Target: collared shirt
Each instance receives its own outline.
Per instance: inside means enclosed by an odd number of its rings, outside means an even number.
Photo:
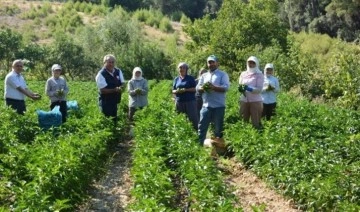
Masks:
[[[207,72],[201,75],[199,82],[196,88],[197,91],[201,85],[202,87],[205,83],[209,82],[214,85],[217,86],[225,88],[225,92],[219,92],[215,91],[205,92],[202,94],[203,102],[203,107],[208,107],[212,108],[225,107],[225,103],[226,93],[228,90],[230,85],[229,78],[227,73],[218,69],[214,70],[216,71],[211,72]]]
[[[5,87],[4,98],[9,98],[17,100],[25,100],[25,95],[18,90],[16,89],[19,87],[26,89],[27,87],[25,80],[22,75],[17,73],[13,70],[5,76]]]
[[[278,93],[280,89],[279,82],[277,78],[271,75],[265,77],[263,89],[261,94],[263,101],[264,104],[271,104],[276,102],[276,93]],[[265,90],[267,89],[268,85],[270,85],[275,88],[274,89],[274,90],[269,91]]]
[[[104,77],[101,73],[103,69],[101,69],[96,76],[96,83],[98,88],[101,89],[106,87],[107,85],[106,81]],[[122,71],[121,70],[120,68],[119,70],[120,80],[122,83],[126,83],[125,82]],[[108,73],[112,75],[115,70],[114,68],[111,73],[109,71]]]
[[[65,80],[62,76],[57,79],[53,77],[52,77],[47,80],[45,90],[46,94],[50,97],[51,102],[64,101],[66,101],[66,96],[69,90],[69,89]],[[64,94],[63,96],[59,96],[55,94],[61,89],[63,89]]]

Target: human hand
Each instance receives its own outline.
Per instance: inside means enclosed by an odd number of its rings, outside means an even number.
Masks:
[[[246,90],[245,89],[246,85],[242,84],[239,84],[238,87],[238,91],[244,95],[246,98],[246,91],[245,93]]]
[[[116,92],[121,93],[122,93],[123,89],[123,87],[121,86],[117,87],[116,88]]]
[[[205,83],[202,87],[205,92],[210,92],[212,88],[212,84],[210,82],[206,82],[208,83]]]
[[[275,87],[269,84],[266,89],[268,91],[276,90],[275,89]]]
[[[245,85],[244,88],[246,91],[252,92],[254,89],[251,87],[247,85]]]
[[[140,95],[142,91],[140,88],[136,88],[138,89],[135,89],[135,93],[138,95]]]
[[[57,95],[55,96],[62,97],[64,96],[64,90],[62,89],[58,89],[60,90],[57,90],[55,94]]]
[[[242,84],[239,84],[238,86],[238,90],[241,94],[242,93],[246,91],[245,89],[246,85]]]
[[[30,97],[34,100],[40,100],[41,99],[41,95],[37,93],[32,93],[34,94]]]
[[[176,93],[184,93],[185,92],[185,88],[178,88],[176,91]]]

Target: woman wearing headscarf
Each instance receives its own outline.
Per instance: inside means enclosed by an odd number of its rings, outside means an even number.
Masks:
[[[128,88],[129,98],[129,112],[128,117],[130,121],[133,121],[133,117],[137,109],[141,109],[146,106],[148,105],[148,96],[147,98],[148,92],[148,85],[147,80],[143,78],[142,73],[143,75],[141,68],[136,66],[133,70],[133,74],[131,79],[128,83],[127,90]]]
[[[246,71],[241,72],[239,79],[239,87],[242,87],[244,89],[241,91],[240,104],[240,115],[245,122],[249,122],[250,117],[251,118],[251,122],[254,127],[258,129],[261,127],[261,121],[263,105],[262,101],[261,92],[263,88],[264,78],[263,74],[259,68],[259,60],[254,56],[252,56],[247,59],[247,67]]]
[[[198,126],[197,104],[195,99],[196,85],[195,78],[190,75],[188,75],[188,71],[189,67],[186,63],[182,62],[178,64],[178,70],[179,76],[174,79],[173,84],[172,92],[175,96],[176,111],[180,113],[185,113],[191,122],[195,130],[197,130]]]
[[[62,123],[66,122],[67,114],[67,104],[66,97],[69,91],[66,81],[63,77],[60,76],[62,72],[62,67],[58,64],[54,64],[51,69],[52,73],[52,77],[49,78],[46,83],[45,90],[46,93],[49,97],[51,102],[50,107],[51,111],[55,106],[60,106],[60,111],[62,115]]]
[[[264,69],[265,77],[264,83],[261,95],[262,96],[263,104],[263,111],[262,116],[266,118],[266,120],[270,120],[273,115],[275,114],[276,102],[276,95],[279,91],[280,89],[279,82],[277,77],[273,76],[274,68],[273,64],[271,63],[267,63],[269,64],[266,64]]]

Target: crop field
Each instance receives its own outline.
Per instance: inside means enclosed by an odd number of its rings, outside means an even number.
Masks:
[[[227,94],[227,105],[225,121],[225,140],[238,159],[280,193],[294,199],[299,209],[307,211],[360,211],[360,205],[360,113],[348,110],[312,104],[305,100],[297,99],[287,94],[279,94],[277,115],[274,119],[263,123],[264,127],[260,132],[239,119],[238,108],[238,94],[235,83]],[[27,100],[27,113],[21,117],[3,106],[0,112],[0,207],[0,211],[73,211],[85,199],[90,183],[104,174],[104,167],[115,145],[127,138],[128,125],[126,120],[127,104],[127,95],[123,94],[119,110],[120,121],[117,127],[113,127],[112,122],[102,117],[97,104],[97,91],[95,82],[69,82],[70,92],[67,100],[76,100],[79,104],[79,111],[69,111],[68,121],[60,127],[44,131],[38,125],[36,109],[49,110],[49,99],[43,94],[45,82],[31,81],[27,83],[31,90],[41,93],[44,97],[39,101]],[[237,199],[223,181],[223,175],[210,155],[211,150],[198,146],[197,135],[184,115],[175,112],[170,92],[171,88],[171,81],[149,81],[149,106],[137,112],[135,116],[134,141],[131,175],[134,186],[131,191],[133,200],[128,207],[128,211],[145,211],[150,209],[157,211],[242,211]]]

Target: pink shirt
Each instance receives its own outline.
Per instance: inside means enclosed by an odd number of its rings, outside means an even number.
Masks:
[[[242,95],[241,96],[240,101],[247,102],[257,102],[262,101],[262,98],[260,92],[262,91],[264,80],[264,75],[260,72],[256,72],[254,73],[249,71],[245,71],[240,74],[239,83],[240,84],[248,85],[249,86],[255,90],[251,92],[247,91],[246,92],[246,96]]]

